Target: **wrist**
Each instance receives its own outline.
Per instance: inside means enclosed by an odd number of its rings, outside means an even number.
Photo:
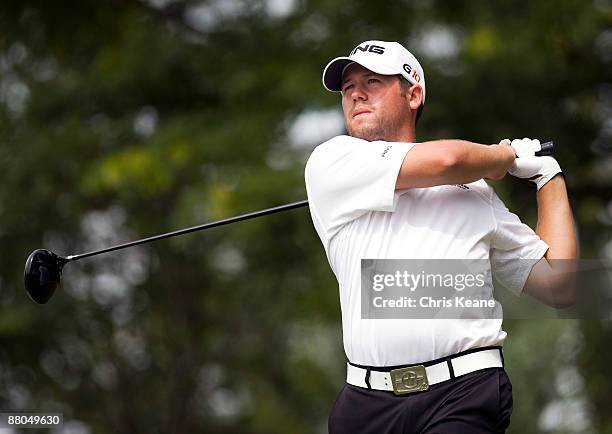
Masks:
[[[544,184],[537,189],[537,195],[539,196],[541,193],[548,194],[548,192],[557,190],[561,189],[562,191],[566,191],[566,186],[564,173],[559,172],[556,174]]]
[[[516,154],[515,149],[508,145],[504,145],[500,144],[498,145],[497,145],[503,153],[503,158],[505,163],[511,164],[516,158]]]
[[[507,145],[499,144],[495,144],[491,146],[494,149],[495,155],[493,158],[496,162],[496,166],[503,168],[506,172],[508,169],[516,159],[516,155],[514,150],[511,146]]]
[[[486,178],[496,180],[502,179],[516,158],[513,150],[509,145],[494,144],[486,146],[489,155],[487,159],[487,172]]]

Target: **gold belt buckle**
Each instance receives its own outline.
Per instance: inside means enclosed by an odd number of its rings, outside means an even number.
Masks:
[[[422,364],[414,366],[391,370],[390,373],[394,394],[399,395],[428,390],[429,386],[425,368]]]

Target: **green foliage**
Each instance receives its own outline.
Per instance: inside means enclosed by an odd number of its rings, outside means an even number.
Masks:
[[[302,209],[67,265],[63,287],[47,306],[36,306],[24,295],[21,270],[28,252],[42,246],[66,255],[305,198],[303,166],[310,149],[292,144],[289,125],[304,111],[339,107],[337,96],[324,92],[319,77],[326,62],[367,38],[404,41],[424,63],[429,95],[418,133],[420,139],[458,137],[491,144],[504,137],[538,137],[555,140],[561,165],[567,173],[584,257],[599,257],[611,243],[610,115],[612,104],[612,9],[606,1],[423,1],[382,3],[344,0],[264,1],[75,1],[5,0],[0,6],[0,395],[0,409],[62,411],[66,420],[81,420],[93,432],[325,433],[327,414],[344,379],[344,367],[337,286],[306,210]],[[543,412],[556,400],[585,399],[592,432],[612,432],[608,399],[612,386],[609,374],[609,326],[600,323],[526,320],[506,322],[508,368],[516,392],[511,433],[540,432]],[[506,179],[495,186],[508,205],[531,224],[535,223],[535,200],[531,187]],[[585,386],[561,389],[554,384],[576,365]],[[286,15],[270,5],[290,6]],[[555,432],[571,432],[571,427],[559,425]],[[566,352],[567,342],[578,347]]]

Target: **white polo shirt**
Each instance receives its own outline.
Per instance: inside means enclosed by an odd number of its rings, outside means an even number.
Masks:
[[[463,186],[453,185],[395,190],[396,179],[405,156],[415,144],[378,141],[370,142],[348,136],[338,136],[318,146],[311,155],[306,165],[305,180],[313,224],[322,242],[330,265],[338,281],[342,316],[344,348],[349,361],[360,365],[387,366],[423,362],[477,347],[502,344],[506,336],[500,319],[361,319],[361,259],[489,259],[493,276],[516,294],[520,294],[531,268],[511,273],[503,268],[504,259],[540,259],[549,247],[532,230],[508,210],[484,179]]]

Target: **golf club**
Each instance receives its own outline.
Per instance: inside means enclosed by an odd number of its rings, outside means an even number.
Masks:
[[[62,257],[47,249],[36,249],[27,258],[24,271],[24,282],[26,290],[31,299],[37,303],[42,304],[47,303],[60,283],[61,273],[65,264],[85,258],[105,253],[176,236],[251,219],[298,208],[308,206],[308,200],[300,201],[261,210],[237,216],[215,221],[146,238],[125,243],[90,252]],[[536,153],[537,156],[553,155],[555,145],[551,141],[541,144],[541,150]]]
[[[45,304],[53,295],[60,282],[62,269],[66,263],[101,254],[163,239],[225,225],[254,218],[307,206],[308,200],[300,201],[232,217],[158,235],[89,252],[65,257],[60,256],[47,249],[36,249],[27,258],[24,271],[24,281],[26,290],[32,300],[40,304]]]

